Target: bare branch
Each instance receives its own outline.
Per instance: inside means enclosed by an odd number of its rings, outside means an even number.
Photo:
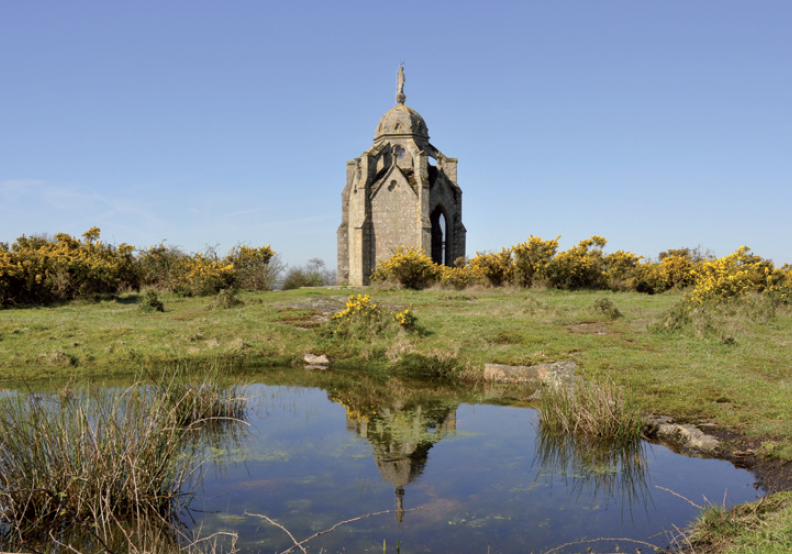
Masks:
[[[312,540],[321,535],[329,533],[342,525],[375,516],[384,514],[395,513],[397,510],[387,510],[368,514],[347,520],[339,522],[327,529],[316,533],[308,538],[298,542],[291,533],[283,526],[275,522],[267,516],[259,514],[255,514],[245,511],[243,515],[258,517],[266,520],[277,527],[283,530],[294,542],[293,546],[279,553],[280,554],[286,554],[299,546],[303,553],[307,552],[302,545]],[[403,513],[422,510],[422,507],[399,511]]]

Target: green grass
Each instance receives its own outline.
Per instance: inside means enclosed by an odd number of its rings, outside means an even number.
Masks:
[[[422,332],[409,333],[393,328],[366,338],[335,338],[324,332],[321,318],[344,307],[347,296],[361,290],[308,289],[272,292],[239,292],[242,306],[212,311],[212,298],[183,298],[163,293],[164,313],[139,311],[133,295],[99,302],[76,302],[59,306],[0,311],[0,379],[134,374],[142,366],[154,367],[162,363],[231,360],[239,364],[280,366],[301,365],[304,353],[327,354],[336,368],[370,372],[415,371],[415,360],[428,359],[443,373],[465,381],[480,378],[485,363],[532,364],[566,360],[578,362],[580,376],[595,382],[610,381],[625,388],[646,411],[670,415],[682,421],[709,422],[773,443],[772,454],[783,459],[792,459],[792,316],[789,306],[712,310],[691,315],[693,321],[674,331],[664,326],[683,295],[675,291],[651,296],[632,292],[566,291],[531,289],[406,290],[369,288],[372,300],[390,309],[412,308]],[[615,319],[591,308],[604,298],[624,316]]]
[[[728,509],[721,506],[713,505],[704,508],[685,540],[692,554],[700,553],[735,554],[786,554],[792,551],[792,493],[787,492],[776,494],[753,503],[739,505]]]
[[[164,364],[232,364],[252,367],[301,365],[304,353],[326,354],[334,366],[365,387],[366,379],[382,379],[392,372],[411,374],[429,371],[459,381],[480,380],[485,362],[524,365],[571,360],[579,365],[578,375],[589,383],[612,383],[621,388],[647,412],[670,415],[680,421],[712,423],[762,441],[760,455],[788,462],[792,456],[792,309],[752,299],[749,303],[690,310],[679,309],[682,293],[674,291],[652,296],[639,293],[475,288],[461,291],[370,288],[365,291],[375,302],[395,311],[410,308],[418,318],[418,332],[406,332],[395,327],[360,337],[332,337],[321,320],[344,307],[348,296],[363,290],[308,289],[272,292],[238,292],[239,305],[212,310],[213,298],[183,298],[163,293],[164,312],[143,312],[137,308],[141,298],[133,294],[99,301],[0,311],[0,388],[4,380],[94,377],[128,376]],[[719,515],[710,516],[710,536],[699,535],[700,540],[729,553],[787,552],[792,511],[787,495],[775,496],[761,514],[763,524],[744,523],[720,532]]]

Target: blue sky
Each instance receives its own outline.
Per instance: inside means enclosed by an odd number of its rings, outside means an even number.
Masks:
[[[238,243],[272,246],[290,266],[318,256],[334,268],[346,163],[370,147],[378,119],[393,106],[398,62],[405,61],[407,104],[425,117],[433,145],[458,160],[469,255],[521,242],[531,235],[561,239],[562,250],[596,233],[608,238],[607,252],[622,249],[653,258],[667,248],[702,245],[721,257],[744,245],[779,264],[792,262],[792,2],[715,0],[650,2],[600,0],[596,2],[330,1],[24,1],[0,0],[0,242],[25,234],[66,232],[75,235],[98,225],[106,241],[147,246],[163,241],[193,252],[215,244],[222,253]]]

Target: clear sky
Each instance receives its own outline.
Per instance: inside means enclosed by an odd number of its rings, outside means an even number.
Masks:
[[[216,244],[221,253],[238,243],[272,246],[290,266],[318,256],[334,267],[346,163],[370,147],[378,119],[393,106],[399,61],[405,62],[407,104],[425,117],[433,144],[447,156],[458,157],[468,255],[521,242],[531,235],[561,239],[562,250],[596,233],[609,239],[606,251],[627,250],[653,258],[668,248],[702,245],[721,257],[744,245],[779,264],[792,263],[792,4],[789,0],[553,1],[304,1],[222,0],[48,1],[0,0],[0,242],[25,234],[81,233],[98,225],[105,241],[146,246],[163,242],[194,252]]]

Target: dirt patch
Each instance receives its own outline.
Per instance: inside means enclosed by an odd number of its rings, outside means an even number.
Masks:
[[[568,331],[571,333],[580,334],[595,334],[600,335],[613,334],[603,322],[592,322],[590,323],[585,323],[571,324],[566,326]]]
[[[308,309],[320,312],[328,312],[332,313],[343,310],[345,308],[348,297],[344,296],[334,296],[330,297],[313,297],[290,303],[285,307],[297,310],[304,310]]]
[[[346,304],[346,297],[332,297],[328,297],[310,298],[291,303],[280,308],[276,319],[271,322],[292,326],[301,330],[305,330],[317,327],[328,321],[333,314],[343,310]]]

